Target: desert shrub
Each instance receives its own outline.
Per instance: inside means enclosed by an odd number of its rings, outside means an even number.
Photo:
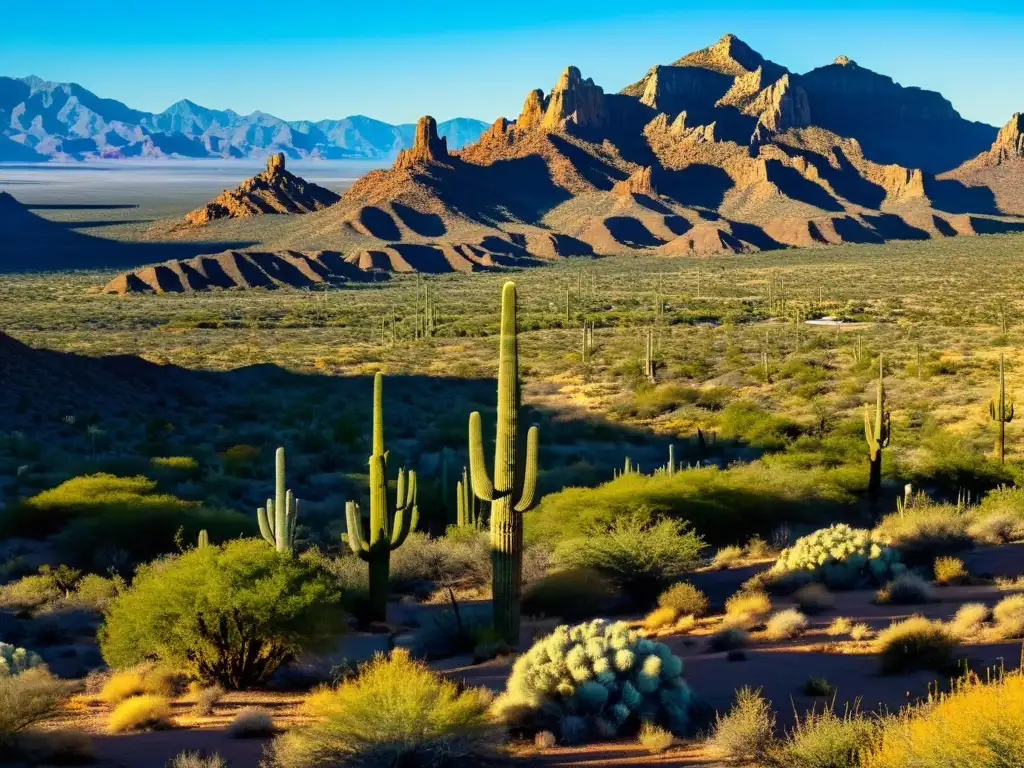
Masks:
[[[768,535],[781,521],[808,522],[841,513],[843,506],[855,497],[835,471],[822,468],[793,468],[762,460],[721,469],[710,466],[651,476],[625,475],[595,488],[569,488],[544,496],[535,512],[525,516],[527,540],[544,540],[554,543],[586,536],[596,531],[607,530],[618,520],[639,514],[685,520],[713,546],[727,545],[755,534]]]
[[[143,663],[114,673],[107,679],[97,697],[109,706],[115,706],[127,698],[144,694],[148,694],[170,698],[179,693],[181,680],[177,673],[165,667],[159,667],[149,663]]]
[[[259,448],[246,444],[237,444],[226,448],[219,456],[225,471],[231,475],[251,477],[257,470],[261,453]]]
[[[718,715],[708,744],[716,753],[729,760],[742,763],[763,761],[768,755],[775,743],[775,734],[776,718],[771,706],[758,689],[743,687],[736,691],[736,700],[732,709],[725,715]]]
[[[776,641],[795,638],[807,630],[808,623],[807,618],[799,610],[791,608],[779,612],[769,617],[766,623],[765,636],[770,640]]]
[[[899,717],[884,720],[879,744],[863,759],[864,768],[946,768],[950,766],[969,766],[973,768],[1006,768],[1024,764],[1024,742],[1019,738],[1024,729],[1024,680],[1018,672],[1002,677],[991,683],[984,683],[974,676],[956,683],[953,691],[924,706],[905,710]]]
[[[195,458],[187,456],[170,456],[166,457],[152,457],[149,462],[158,475],[169,480],[183,480],[196,478],[200,475],[201,469],[199,463]]]
[[[914,616],[906,620],[894,623],[879,633],[874,642],[874,651],[879,654],[883,674],[895,674],[918,670],[929,670],[939,672],[948,672],[954,666],[954,652],[957,646],[956,639],[941,622],[933,621],[921,616]]]
[[[206,717],[212,715],[216,705],[225,694],[225,689],[219,685],[213,685],[201,688],[195,695],[196,700],[194,710],[196,715]]]
[[[967,529],[967,535],[978,543],[993,545],[998,545],[1024,538],[1024,520],[1014,515],[1007,513],[998,512],[982,516],[974,516]]]
[[[853,626],[853,622],[849,618],[843,617],[836,617],[830,624],[826,630],[826,634],[830,636],[838,636],[848,634],[851,630]]]
[[[994,632],[997,637],[1005,639],[1024,639],[1024,593],[1003,598],[993,609],[992,617],[995,624]]]
[[[809,677],[805,682],[801,690],[806,695],[815,697],[828,696],[832,695],[835,691],[835,687],[829,683],[827,679],[819,677]]]
[[[780,450],[801,433],[799,426],[793,422],[770,413],[750,400],[735,400],[727,405],[722,411],[719,417],[719,428],[723,437],[738,440],[755,447],[770,451]]]
[[[639,516],[633,516],[625,520],[618,521],[607,530],[585,538],[563,542],[556,551],[555,559],[567,567],[592,568],[604,574],[637,603],[646,603],[665,586],[696,567],[704,545],[702,539],[684,523],[668,519],[650,523]]]
[[[733,627],[725,628],[709,636],[708,641],[708,647],[711,652],[727,652],[745,648],[750,645],[750,636],[747,631],[739,627]]]
[[[901,513],[895,513],[885,516],[873,531],[876,539],[898,550],[902,561],[908,564],[930,567],[937,557],[953,554],[970,548],[973,543],[967,531],[971,519],[965,509],[949,504],[937,504],[924,499],[915,502]]]
[[[169,700],[163,696],[147,694],[126,698],[115,706],[108,718],[107,729],[109,733],[116,734],[136,731],[165,729],[172,726],[171,706]]]
[[[182,752],[177,755],[167,764],[167,768],[227,768],[227,763],[219,753],[215,753],[211,755],[205,755],[199,752]]]
[[[13,507],[5,516],[3,527],[8,533],[40,538],[54,534],[57,547],[71,564],[86,567],[106,568],[117,558],[140,562],[173,550],[176,534],[180,531],[187,540],[195,540],[200,530],[207,529],[211,538],[224,539],[255,531],[254,517],[233,511],[212,509],[157,491],[156,482],[145,477],[119,477],[107,474],[96,474],[73,478],[52,489],[40,493]],[[140,526],[144,526],[146,535],[140,535]]]
[[[832,608],[835,602],[834,597],[825,586],[819,583],[812,583],[800,588],[792,595],[797,606],[803,613],[812,615],[826,611]]]
[[[311,721],[292,728],[273,742],[270,752],[275,764],[281,768],[326,768],[337,765],[420,765],[438,767],[482,764],[493,756],[498,738],[488,715],[490,695],[482,689],[461,690],[457,684],[441,677],[397,649],[388,657],[379,656],[363,667],[358,677],[333,688],[323,688],[313,692],[302,705],[301,713]]]
[[[227,730],[229,735],[234,738],[250,738],[268,736],[273,734],[275,729],[271,715],[265,710],[250,707],[242,710],[237,714],[229,725]]]
[[[521,611],[526,616],[551,616],[573,621],[584,619],[607,613],[614,606],[619,592],[607,577],[595,569],[582,567],[562,570],[550,574],[528,586],[523,593]]]
[[[637,730],[642,720],[665,726],[675,734],[684,734],[689,720],[692,694],[682,678],[683,663],[666,645],[641,637],[625,623],[610,623],[599,619],[585,624],[557,627],[554,632],[540,639],[515,662],[505,691],[496,702],[496,713],[511,725],[532,730],[556,730],[564,743],[577,743],[589,739],[611,738],[620,733]]]
[[[744,553],[742,548],[738,546],[726,546],[717,550],[712,561],[712,567],[722,569],[726,569],[734,565],[742,558]]]
[[[727,599],[725,606],[727,623],[736,626],[750,626],[758,623],[772,611],[771,599],[766,592],[755,590],[741,590]]]
[[[38,654],[0,641],[0,677],[5,677],[18,675],[32,668],[40,666],[44,663]]]
[[[877,720],[864,717],[856,712],[848,712],[840,717],[830,705],[819,711],[813,711],[797,719],[794,729],[787,734],[787,738],[779,742],[771,752],[769,763],[774,768],[859,768],[862,758],[872,747],[878,738],[879,726]]]
[[[22,732],[57,715],[63,701],[69,692],[67,684],[51,675],[45,667],[36,666],[14,674],[0,674],[0,747],[9,747]]]
[[[832,588],[839,589],[855,588],[872,582],[882,583],[905,570],[896,551],[873,542],[870,531],[854,529],[845,524],[836,524],[798,539],[791,548],[783,550],[772,569],[773,578],[783,579],[792,574],[808,575]]]
[[[772,546],[759,535],[754,535],[749,540],[745,548],[745,552],[748,557],[758,559],[766,557],[770,555],[772,551]]]
[[[261,539],[243,539],[216,546],[197,548],[138,570],[131,588],[119,595],[110,607],[99,637],[102,656],[114,669],[129,666],[154,657],[196,679],[238,689],[264,682],[277,668],[303,650],[325,647],[344,630],[344,614],[337,604],[339,595],[328,576],[300,559],[278,553]]]
[[[647,614],[642,621],[642,625],[645,630],[652,632],[660,630],[675,625],[679,618],[679,614],[674,608],[668,607],[659,607]]]
[[[95,762],[95,749],[92,737],[88,734],[80,731],[46,729],[48,730],[30,730],[19,734],[14,744],[15,755],[21,760],[31,765],[59,766],[64,765],[81,765]]]
[[[557,744],[557,737],[552,731],[542,731],[535,734],[534,741],[535,747],[542,750],[554,748]]]
[[[863,641],[869,639],[873,636],[874,632],[868,624],[862,622],[853,625],[850,629],[850,633],[851,639],[857,642]]]
[[[118,579],[108,578],[94,574],[88,574],[82,578],[77,587],[72,600],[75,604],[91,610],[102,612],[116,596],[123,585]]]
[[[680,582],[665,590],[659,595],[657,603],[660,608],[671,608],[675,610],[678,616],[692,616],[699,619],[707,612],[709,605],[709,600],[703,592],[688,582]]]
[[[659,754],[665,751],[671,747],[674,741],[674,737],[672,733],[666,729],[653,724],[649,722],[644,722],[640,728],[637,739],[638,743],[650,754]]]
[[[959,608],[948,625],[951,634],[958,639],[962,639],[979,635],[992,613],[984,603],[966,603]]]
[[[0,607],[6,607],[18,610],[34,610],[52,602],[59,600],[63,595],[54,580],[47,574],[39,574],[25,575],[16,581],[0,587]]]
[[[471,653],[478,659],[492,658],[499,650],[504,650],[506,645],[493,626],[493,611],[490,605],[463,605],[435,612],[425,619],[415,638],[412,650],[416,657],[429,660],[447,658],[461,654]]]
[[[964,583],[969,579],[969,575],[965,567],[963,560],[953,557],[945,556],[937,558],[934,564],[934,570],[935,582],[944,586],[954,584],[960,584]]]
[[[932,590],[928,582],[911,572],[906,572],[891,581],[876,593],[876,602],[880,604],[907,605],[920,605],[929,602],[932,598]]]

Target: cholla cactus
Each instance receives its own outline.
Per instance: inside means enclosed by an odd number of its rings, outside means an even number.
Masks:
[[[0,677],[17,675],[29,669],[43,664],[42,659],[36,654],[0,641]]]
[[[610,738],[637,727],[644,721],[659,723],[681,736],[688,726],[692,694],[682,677],[683,663],[665,644],[641,637],[624,622],[610,623],[601,618],[578,625],[557,627],[553,633],[540,639],[515,662],[504,693],[495,702],[496,714],[508,722],[539,730],[552,729],[559,733],[563,742],[576,743],[591,738]]]
[[[788,574],[803,575],[810,580],[821,581],[834,588],[853,588],[869,582],[881,584],[903,573],[906,569],[900,561],[898,552],[873,540],[870,532],[862,529],[855,529],[845,524],[836,524],[798,539],[791,548],[783,550],[771,572],[780,577]]]

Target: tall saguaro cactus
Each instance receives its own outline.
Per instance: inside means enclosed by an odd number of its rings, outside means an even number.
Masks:
[[[495,628],[510,645],[518,645],[519,638],[523,535],[522,514],[535,506],[538,465],[539,429],[532,425],[527,434],[525,448],[520,441],[520,382],[518,368],[516,287],[510,280],[503,286],[497,401],[497,420],[493,478],[487,473],[480,412],[470,413],[468,429],[469,437],[470,477],[474,493],[478,498],[491,503],[490,524],[492,559],[492,603]]]
[[[401,546],[418,525],[417,487],[416,472],[402,469],[398,471],[394,519],[392,526],[388,496],[387,465],[387,453],[384,449],[383,428],[383,375],[378,372],[374,379],[372,453],[369,459],[369,500],[370,504],[369,539],[364,536],[359,504],[352,501],[346,503],[347,541],[352,552],[369,564],[369,593],[371,620],[385,622],[389,587],[390,552]]]
[[[286,489],[286,473],[285,452],[283,447],[278,447],[275,457],[275,498],[267,500],[266,507],[258,508],[257,513],[260,530],[265,540],[276,547],[277,551],[290,553],[294,550],[295,533],[300,504],[290,489]]]
[[[1001,352],[999,362],[999,381],[996,396],[989,404],[990,417],[999,424],[999,431],[997,447],[999,459],[1002,464],[1005,460],[1005,425],[1013,420],[1014,414],[1014,402],[1007,403],[1006,398],[1004,364],[1004,356]]]
[[[891,420],[889,411],[885,410],[885,400],[883,362],[880,354],[876,399],[875,413],[873,421],[867,407],[864,414],[865,435],[870,463],[868,492],[871,499],[877,499],[881,488],[881,476],[882,454],[883,449],[889,445]]]

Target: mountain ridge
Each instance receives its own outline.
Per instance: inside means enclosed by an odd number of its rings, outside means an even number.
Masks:
[[[133,109],[118,100],[101,97],[75,82],[61,83],[31,75],[19,78],[0,76],[0,161],[25,161],[115,159],[134,157],[261,158],[283,151],[290,159],[389,159],[412,145],[415,123],[390,124],[359,114],[337,119],[287,121],[260,110],[244,115],[230,109],[211,109],[185,98],[156,113]],[[488,124],[472,118],[457,117],[439,124],[439,129],[454,149],[475,141]]]

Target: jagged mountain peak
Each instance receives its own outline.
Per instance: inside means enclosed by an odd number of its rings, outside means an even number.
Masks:
[[[674,66],[688,66],[699,67],[735,77],[751,72],[761,67],[771,68],[770,79],[775,79],[782,74],[776,75],[774,70],[783,68],[773,64],[736,36],[730,33],[725,35],[712,45],[686,55],[674,62]]]

